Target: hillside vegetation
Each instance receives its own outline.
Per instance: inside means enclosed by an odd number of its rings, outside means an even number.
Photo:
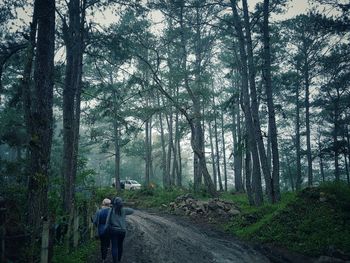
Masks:
[[[350,187],[340,184],[327,184],[319,187],[305,189],[297,194],[286,194],[282,202],[277,205],[269,205],[251,209],[247,208],[243,214],[226,225],[226,229],[239,237],[255,241],[277,245],[299,252],[314,256],[322,254],[350,254]]]
[[[350,252],[350,188],[344,184],[331,183],[322,185],[319,187],[307,188],[297,193],[284,193],[280,203],[274,205],[268,204],[258,207],[250,207],[245,194],[233,194],[225,193],[221,195],[220,199],[234,202],[240,210],[240,214],[225,222],[210,222],[243,239],[284,248],[312,256],[323,255],[337,255],[345,258]],[[124,191],[118,194],[133,205],[142,208],[155,208],[167,211],[170,203],[179,196],[190,192],[182,189],[175,189],[166,191],[159,189],[143,189],[139,191]],[[105,196],[113,197],[118,193],[113,189],[98,191],[96,197],[101,200]],[[204,192],[200,194],[191,194],[199,200],[207,200],[208,196]]]

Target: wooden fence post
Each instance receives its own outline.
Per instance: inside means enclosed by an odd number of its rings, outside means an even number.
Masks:
[[[50,225],[49,220],[44,220],[43,223],[42,237],[41,248],[41,263],[46,263],[48,262],[49,250],[49,237]]]

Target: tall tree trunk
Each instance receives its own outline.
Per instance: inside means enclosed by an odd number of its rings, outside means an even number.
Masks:
[[[215,155],[213,143],[213,136],[211,124],[209,121],[209,135],[211,151],[212,171],[213,169],[213,182],[215,186],[215,189],[217,189],[217,181],[216,164]]]
[[[289,178],[291,186],[292,191],[294,192],[295,190],[295,186],[294,181],[293,174],[291,170],[291,167],[289,158],[286,155],[285,160],[287,166]]]
[[[120,138],[119,133],[120,133],[119,129],[118,116],[118,106],[117,95],[115,90],[112,91],[113,99],[113,126],[114,132],[113,130],[114,148],[114,156],[115,168],[114,172],[115,186],[116,190],[121,190],[120,181]],[[111,81],[113,81],[112,77],[110,75]]]
[[[195,137],[196,134],[195,127],[193,120],[190,116],[185,110],[180,107],[178,108],[185,117],[190,127],[191,131],[191,146],[194,152],[198,158],[199,160],[199,164],[202,170],[205,185],[207,189],[209,194],[214,197],[217,196],[217,193],[210,175],[207,168],[206,163],[206,159],[203,151],[203,147],[196,142]],[[163,94],[164,94],[169,98],[170,98],[169,94],[168,94],[162,89]],[[199,134],[202,134],[201,125],[199,125]]]
[[[177,140],[178,154],[178,186],[181,187],[182,187],[182,162],[181,151],[180,136],[179,136]]]
[[[21,84],[21,88],[22,92],[23,100],[24,115],[26,124],[27,134],[29,135],[33,133],[32,128],[33,128],[32,119],[33,118],[32,113],[32,99],[31,80],[35,46],[37,29],[37,12],[38,1],[34,1],[34,7],[32,21],[30,25],[30,34],[27,49],[26,57]],[[30,171],[30,167],[28,167],[27,170]]]
[[[202,87],[201,78],[202,71],[201,66],[202,57],[201,34],[201,30],[200,26],[201,26],[200,16],[201,16],[199,8],[199,3],[196,3],[195,16],[196,22],[194,26],[195,32],[195,45],[194,49],[195,57],[195,70],[194,68],[195,76],[195,86],[191,91],[194,95],[192,99],[193,103],[193,107],[194,111],[193,114],[195,118],[194,122],[196,134],[195,135],[195,139],[198,146],[202,149],[203,155],[205,155],[204,146],[204,130],[202,124],[202,116],[201,112],[203,108],[201,104],[201,95],[200,91]],[[200,164],[194,176],[194,182],[195,190],[198,191],[202,183],[202,177],[203,169]]]
[[[256,77],[254,60],[253,51],[253,47],[251,35],[251,26],[248,9],[247,0],[242,0],[243,6],[244,24],[245,26],[247,50],[248,68],[249,84],[250,88],[251,106],[252,110],[251,111],[254,128],[254,135],[257,142],[258,151],[259,151],[260,162],[264,177],[265,181],[267,195],[270,202],[271,202],[275,199],[273,189],[273,184],[270,171],[268,165],[266,153],[261,130],[261,126],[259,117],[259,113],[257,97],[256,86]]]
[[[32,100],[32,112],[33,116],[30,143],[30,164],[31,169],[28,184],[28,224],[31,228],[29,248],[30,248],[30,255],[27,262],[34,262],[34,249],[37,244],[37,241],[41,233],[41,229],[44,221],[48,220],[48,200],[47,196],[49,183],[50,161],[53,131],[53,95],[54,73],[54,54],[55,32],[55,0],[36,0],[35,5],[37,9],[37,36],[36,53],[34,73],[34,92]]]
[[[168,130],[168,143],[167,162],[166,171],[168,178],[169,176],[169,185],[172,186],[174,185],[171,174],[171,163],[173,148],[173,123],[172,125],[173,119],[173,113],[172,110],[170,114],[169,117],[169,121],[167,118]],[[172,109],[172,107],[170,108]]]
[[[228,189],[227,183],[228,185],[227,179],[228,181],[227,175],[227,171],[226,154],[225,136],[224,121],[224,114],[222,110],[221,115],[221,132],[223,152],[223,156],[224,172],[224,188],[226,192]]]
[[[114,124],[114,145],[115,151],[114,155],[115,159],[115,172],[114,170],[115,184],[116,190],[121,190],[120,179],[120,162],[121,158],[120,151],[120,145],[119,141],[120,133],[118,125],[118,123],[115,119]]]
[[[232,112],[233,128],[232,126],[233,144],[233,152],[234,164],[235,186],[235,190],[238,192],[243,192],[244,190],[242,176],[242,151],[243,147],[241,147],[242,142],[241,141],[241,127],[239,101],[241,99],[237,99],[234,106],[233,107]]]
[[[262,191],[261,178],[259,158],[257,145],[255,136],[256,134],[256,127],[253,122],[252,113],[250,106],[249,87],[248,69],[247,60],[247,54],[246,54],[244,37],[241,22],[238,13],[236,5],[236,1],[231,0],[231,5],[233,13],[233,18],[238,38],[240,59],[239,61],[240,65],[240,71],[242,78],[242,92],[243,96],[242,101],[242,106],[245,116],[246,123],[247,127],[249,147],[250,151],[252,155],[253,164],[252,179],[254,191],[254,205],[261,205],[263,202],[263,195]]]
[[[200,105],[197,104],[200,102],[194,102],[198,105],[195,106],[195,111],[194,115],[199,116],[195,118],[194,123],[194,139],[196,146],[196,148],[200,149],[201,153],[201,156],[202,154],[204,159],[206,158],[205,157],[203,149],[203,132],[201,122],[201,116],[200,109]],[[204,170],[203,164],[203,160],[200,160],[200,155],[199,157],[196,153],[195,155],[195,159],[197,163],[197,170],[195,170],[194,179],[194,187],[195,191],[199,191],[201,187],[202,183],[203,168]]]
[[[185,35],[185,30],[183,18],[184,1],[181,1],[180,12],[180,29],[181,27],[180,35],[181,39],[182,59],[182,69],[185,73],[184,80],[185,84],[185,88],[189,95],[193,104],[193,115],[192,119],[189,123],[191,127],[191,143],[193,147],[194,153],[194,190],[199,191],[201,186],[202,178],[202,173],[205,178],[205,182],[208,183],[207,187],[212,188],[207,190],[215,195],[215,191],[209,174],[206,166],[205,157],[203,150],[204,146],[203,137],[203,132],[201,124],[202,115],[201,114],[201,107],[200,100],[196,94],[191,88],[189,83],[189,79],[187,71],[187,55]],[[196,50],[196,61],[198,61],[198,53]],[[197,78],[199,75],[197,66],[196,72]],[[198,10],[196,13],[198,17]],[[189,118],[185,118],[189,121]]]
[[[350,164],[350,140],[349,125],[346,124],[346,133],[347,145],[348,161],[349,166]],[[350,184],[350,179],[348,175],[347,176],[347,182],[349,186]],[[347,114],[346,117],[347,119]]]
[[[66,63],[65,82],[63,92],[63,158],[64,192],[64,209],[67,213],[71,213],[72,205],[75,198],[75,187],[77,160],[78,153],[77,150],[79,135],[77,132],[79,132],[80,112],[80,105],[82,70],[82,60],[84,45],[83,41],[84,37],[85,9],[85,1],[81,2],[80,0],[71,0],[68,4],[69,25],[67,25],[65,20],[63,20],[63,30],[64,40],[66,47]]]
[[[216,155],[216,159],[217,171],[219,187],[220,191],[223,191],[223,187],[221,175],[220,166],[220,160],[219,143],[218,135],[217,122],[217,112],[218,111],[214,110],[214,129],[215,141]],[[215,102],[213,99],[214,107],[215,109]]]
[[[298,84],[296,91],[296,127],[295,125],[296,133],[296,163],[297,169],[296,182],[296,190],[300,190],[301,188],[302,181],[301,168],[301,155],[300,136],[300,107],[299,90],[299,86]]]
[[[251,184],[251,176],[252,178],[251,169],[251,153],[249,149],[248,143],[249,143],[247,138],[245,143],[246,145],[245,168],[245,172],[246,186],[247,191],[248,199],[250,205],[254,205],[255,203],[254,197],[253,196],[253,192]]]
[[[271,131],[269,127],[269,126],[268,124],[267,139],[266,149],[267,151],[267,157],[268,165],[270,170],[272,169],[272,165],[271,160],[272,162],[272,157],[271,140]]]
[[[167,163],[166,151],[165,140],[163,124],[162,114],[163,113],[159,112],[160,134],[161,136],[162,159],[162,166],[163,176],[163,186],[164,188],[168,188],[169,186],[169,182],[167,174],[167,169],[166,171]],[[160,102],[159,94],[157,92],[157,99],[159,109],[161,107]]]
[[[279,172],[279,156],[277,134],[277,129],[275,115],[275,109],[273,99],[272,85],[271,74],[271,55],[270,42],[269,19],[269,0],[264,0],[264,9],[263,14],[264,18],[263,25],[263,32],[264,54],[264,78],[266,90],[267,101],[269,120],[269,138],[271,139],[272,161],[273,168],[272,171],[272,201],[275,202],[280,201],[281,195],[280,197]]]
[[[150,177],[150,181],[151,183],[153,179],[154,180],[153,162],[152,151],[153,151],[152,142],[152,115],[149,120],[149,148],[148,146],[149,154],[149,171]]]
[[[338,143],[339,125],[339,118],[338,101],[335,103],[334,116],[333,115],[334,121],[333,139],[334,157],[334,166],[335,170],[334,171],[335,179],[336,181],[340,181],[340,177],[339,160],[339,147]]]
[[[180,23],[181,48],[182,52],[181,60],[182,64],[181,67],[184,73],[184,86],[186,90],[190,97],[193,104],[193,114],[189,114],[187,111],[177,104],[169,93],[164,89],[161,81],[153,71],[153,77],[158,88],[167,99],[172,102],[175,107],[184,115],[189,126],[191,130],[191,146],[196,157],[198,157],[199,162],[199,166],[201,170],[201,175],[203,175],[205,185],[208,191],[211,196],[218,196],[216,191],[210,175],[206,166],[206,159],[203,150],[203,132],[201,124],[201,118],[202,118],[200,109],[201,109],[198,99],[194,94],[189,84],[189,79],[187,71],[187,56],[185,36],[184,37],[185,30],[183,21],[183,17],[184,1],[180,1],[180,13],[179,17]]]
[[[343,152],[344,158],[345,171],[346,173],[347,179],[347,183],[350,184],[350,178],[349,167],[349,163],[348,163],[346,151]],[[343,136],[343,141],[346,142],[345,136]]]
[[[322,182],[325,182],[324,166],[323,161],[323,156],[321,144],[320,135],[318,139],[319,155],[319,159],[320,171],[322,179]]]
[[[33,129],[33,125],[32,120],[33,122],[32,103],[32,92],[33,92],[31,87],[32,73],[34,54],[34,50],[36,42],[37,22],[37,11],[38,1],[34,1],[34,7],[32,21],[30,25],[30,34],[28,44],[26,51],[26,55],[25,62],[21,84],[21,90],[23,103],[24,115],[26,127],[27,137],[27,141],[30,141],[30,136],[34,133]],[[31,170],[30,151],[31,151],[29,143],[27,143],[28,146],[26,150],[26,179],[30,177]]]
[[[305,92],[305,119],[306,129],[306,133],[307,153],[306,151],[308,166],[308,186],[312,186],[313,184],[313,174],[312,161],[311,142],[310,121],[310,106],[309,99],[310,93],[309,89],[310,84],[309,73],[309,64],[306,51],[305,52],[304,72]]]
[[[179,113],[180,112],[176,111],[175,118],[175,134],[174,147],[173,154],[174,152],[173,167],[173,176],[176,182],[176,186],[181,186],[181,177],[179,177],[179,173],[178,154],[178,144],[177,142],[179,135]]]
[[[149,129],[149,120],[148,118],[145,122],[145,159],[145,184],[147,188],[150,184],[150,164],[149,147],[149,136],[150,138]],[[148,99],[147,101],[147,108],[148,106]]]

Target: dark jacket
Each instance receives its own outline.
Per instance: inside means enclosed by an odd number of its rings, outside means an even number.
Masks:
[[[115,230],[123,232],[126,232],[126,215],[129,215],[133,213],[134,211],[133,209],[129,208],[122,208],[121,211],[121,215],[116,214],[113,208],[110,218],[110,227]]]
[[[108,214],[111,209],[106,207],[107,208],[102,208],[96,212],[93,222],[96,227],[98,228],[98,232],[100,236],[103,231],[106,223]]]

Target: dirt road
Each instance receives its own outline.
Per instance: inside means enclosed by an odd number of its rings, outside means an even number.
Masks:
[[[267,258],[247,245],[233,238],[218,232],[210,230],[203,226],[197,225],[192,222],[174,217],[165,216],[161,216],[154,214],[140,211],[136,211],[133,215],[128,216],[128,230],[127,237],[124,244],[124,253],[122,262],[127,263],[227,263],[236,263],[253,262],[257,263],[270,262]],[[111,263],[111,256],[109,252],[108,259]]]

